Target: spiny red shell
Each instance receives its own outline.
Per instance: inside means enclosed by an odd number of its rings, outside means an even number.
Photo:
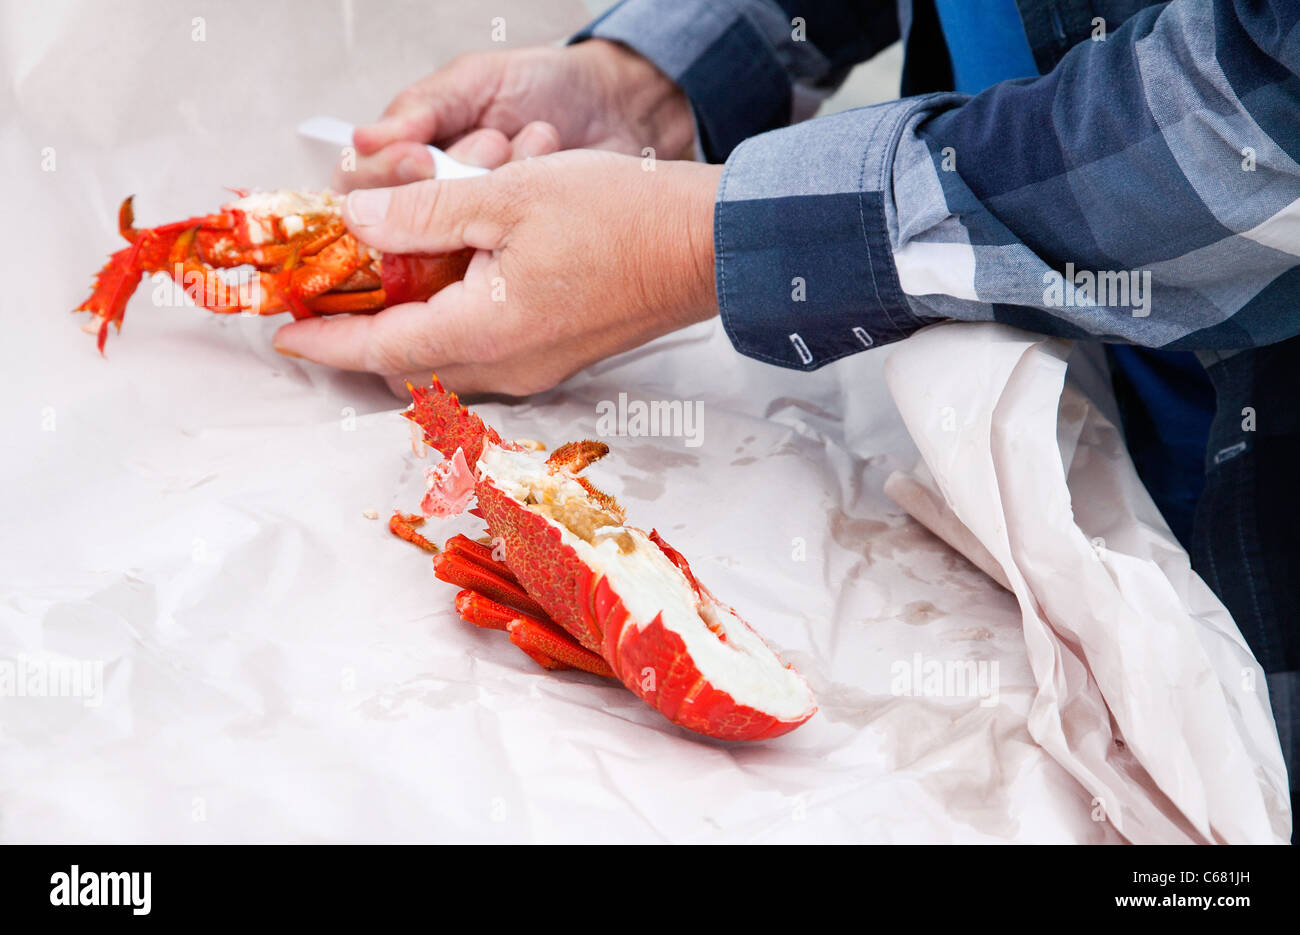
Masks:
[[[725,740],[759,740],[783,735],[808,719],[816,709],[795,720],[784,720],[742,703],[710,684],[699,671],[680,636],[664,626],[659,616],[639,629],[606,578],[591,569],[573,548],[563,543],[560,531],[541,515],[531,511],[484,479],[477,486],[479,507],[493,537],[503,539],[505,561],[527,591],[557,623],[588,648],[602,655],[626,687],[671,721],[693,731]]]
[[[585,647],[601,655],[628,689],[677,725],[724,740],[758,740],[781,736],[803,723],[816,711],[815,706],[798,718],[788,721],[736,701],[730,694],[711,685],[698,670],[681,637],[663,624],[661,614],[639,628],[607,579],[587,565],[572,547],[563,542],[561,531],[544,516],[529,509],[482,477],[476,485],[479,510],[493,537],[503,540],[505,562],[524,588],[547,614]],[[427,389],[412,388],[413,406],[405,415],[424,429],[427,442],[448,458],[461,448],[469,464],[477,464],[485,443],[502,444],[499,434],[467,409],[435,379]],[[713,599],[691,572],[685,558],[652,533],[651,538],[682,571],[701,599]]]

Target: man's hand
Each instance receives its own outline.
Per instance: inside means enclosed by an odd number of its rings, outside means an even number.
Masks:
[[[661,160],[683,157],[693,142],[694,128],[690,107],[682,91],[650,62],[622,45],[595,39],[564,48],[545,47],[463,55],[399,93],[377,123],[357,128],[354,137],[358,158],[352,170],[337,169],[332,184],[337,191],[402,184],[434,177],[434,163],[423,143],[435,142],[461,161],[491,168],[512,160],[575,148],[600,149],[636,155],[649,146]]]
[[[275,336],[276,349],[340,368],[380,373],[399,396],[406,379],[423,384],[435,370],[448,386],[462,392],[489,391],[521,396],[544,390],[591,363],[716,314],[712,210],[722,167],[659,160],[649,172],[643,159],[580,150],[511,163],[480,179],[420,182],[395,188],[357,190],[348,195],[345,216],[349,228],[361,241],[385,252],[438,253],[469,247],[477,249],[463,281],[449,285],[426,302],[394,306],[375,315],[308,319],[285,325]]]

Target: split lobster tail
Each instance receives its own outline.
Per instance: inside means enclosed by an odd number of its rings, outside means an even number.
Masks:
[[[684,557],[655,533],[626,524],[621,505],[577,474],[608,450],[602,443],[587,441],[561,446],[548,459],[503,440],[435,379],[428,389],[412,388],[413,403],[405,415],[424,429],[426,441],[447,459],[428,472],[430,490],[425,499],[425,514],[446,515],[465,509],[472,494],[488,527],[492,547],[456,536],[435,559],[436,576],[463,589],[457,597],[457,610],[473,624],[509,630],[511,641],[547,668],[574,667],[613,676],[676,725],[724,740],[759,740],[783,735],[808,720],[817,710],[811,691],[793,667],[787,667],[750,626],[699,582]]]

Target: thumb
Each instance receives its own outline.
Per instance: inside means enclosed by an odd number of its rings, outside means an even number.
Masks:
[[[398,187],[353,190],[347,197],[344,219],[349,229],[361,242],[382,252],[397,253],[435,254],[455,251],[468,247],[484,250],[495,250],[502,246],[515,212],[501,182],[492,175],[475,178],[442,181],[428,180]]]

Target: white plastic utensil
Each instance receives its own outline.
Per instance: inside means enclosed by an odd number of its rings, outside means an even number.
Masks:
[[[297,126],[297,132],[302,136],[343,147],[352,146],[353,126],[341,120],[329,117],[317,116],[305,120]],[[488,169],[469,165],[459,162],[440,149],[431,145],[426,145],[435,162],[436,179],[451,179],[477,177],[488,173]]]

